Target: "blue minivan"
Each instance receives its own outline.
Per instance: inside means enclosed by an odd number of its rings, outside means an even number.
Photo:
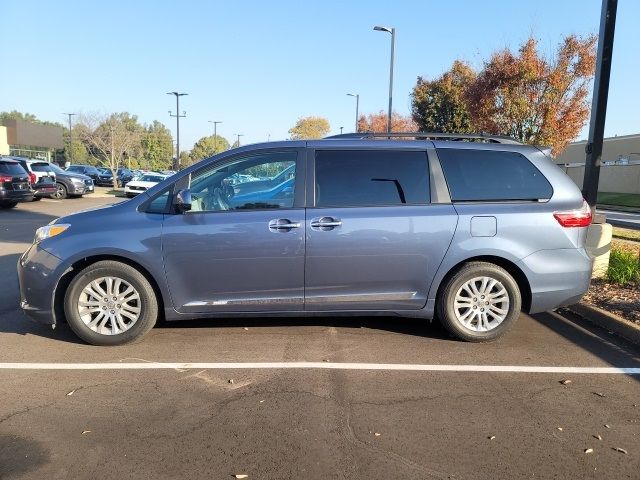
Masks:
[[[542,150],[504,137],[413,133],[405,135],[358,134],[312,141],[269,142],[230,150],[190,166],[129,201],[63,217],[37,230],[33,245],[20,257],[18,267],[22,308],[31,318],[54,325],[65,320],[79,337],[95,345],[117,345],[140,339],[161,317],[167,320],[244,316],[385,315],[437,319],[457,338],[469,341],[489,341],[504,334],[522,312],[535,313],[577,302],[589,286],[592,263],[584,248],[591,212],[577,187]]]

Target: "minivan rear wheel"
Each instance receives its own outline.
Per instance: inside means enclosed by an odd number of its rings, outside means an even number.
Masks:
[[[521,306],[521,294],[516,281],[505,269],[494,264],[486,262],[469,262],[449,277],[442,289],[437,302],[437,314],[444,327],[454,336],[459,339],[474,342],[490,341],[502,336],[516,321],[520,314]]]
[[[85,268],[74,277],[66,291],[64,308],[66,318],[70,327],[80,338],[93,345],[120,345],[133,342],[139,339],[154,326],[158,315],[158,303],[154,290],[144,275],[131,266],[120,262],[110,260],[97,262]]]

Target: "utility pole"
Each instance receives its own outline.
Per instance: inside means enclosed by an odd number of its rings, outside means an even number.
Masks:
[[[207,122],[209,123],[213,123],[214,127],[214,154],[217,153],[217,124],[224,123],[221,121],[211,121],[211,120]]]
[[[389,96],[388,111],[387,133],[390,133],[392,128],[392,103],[393,81],[394,59],[395,37],[395,28],[391,27],[392,28],[381,26],[375,26],[373,30],[379,31],[383,31],[391,34],[391,44],[390,67]]]
[[[179,159],[180,151],[180,146],[179,137],[180,139],[179,122],[180,118],[186,117],[186,110],[180,115],[179,104],[179,97],[182,96],[189,95],[186,93],[181,93],[174,91],[172,92],[167,92],[168,95],[175,95],[176,99],[176,113],[174,116],[169,110],[169,115],[176,118],[176,155],[175,159],[173,163],[173,170],[179,170],[180,162],[180,157]]]
[[[69,131],[69,160],[70,164],[73,164],[73,160],[72,139],[72,116],[73,116],[77,115],[74,113],[63,113],[63,115],[67,115],[68,117]]]
[[[604,132],[612,57],[617,7],[617,0],[603,0],[602,5],[598,43],[595,78],[594,82],[589,135],[586,147],[586,159],[583,186],[583,196],[594,213],[596,205],[603,145]]]

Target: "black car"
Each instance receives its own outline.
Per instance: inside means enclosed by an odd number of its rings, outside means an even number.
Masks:
[[[0,158],[0,208],[13,208],[20,202],[31,202],[34,197],[34,193],[31,187],[29,176],[22,166],[15,160]]]
[[[54,164],[51,164],[51,167],[56,174],[56,192],[52,196],[53,198],[60,199],[64,199],[68,197],[72,197],[81,196],[85,194],[89,194],[94,192],[94,183],[92,179],[86,175],[65,170]]]
[[[112,171],[108,168],[98,168],[99,172],[99,176],[97,180],[96,179],[96,184],[102,186],[113,186],[113,176]],[[133,179],[133,173],[131,170],[124,168],[118,168],[117,173],[117,187],[123,187],[127,183]]]
[[[77,173],[85,175],[91,178],[96,185],[100,174],[99,170],[95,167],[90,165],[71,165],[65,169],[66,171],[72,173]]]

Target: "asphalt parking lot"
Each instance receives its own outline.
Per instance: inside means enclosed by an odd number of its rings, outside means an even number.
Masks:
[[[439,325],[398,318],[345,318],[218,320],[159,325],[138,344],[111,348],[91,347],[80,342],[64,325],[54,330],[31,322],[20,313],[15,267],[19,255],[28,247],[36,228],[65,213],[114,202],[113,198],[90,197],[60,201],[44,200],[0,212],[0,478],[221,478],[277,479],[576,478],[639,478],[640,466],[640,374],[640,349],[563,312],[524,316],[504,339],[488,344],[469,344],[451,340]]]

